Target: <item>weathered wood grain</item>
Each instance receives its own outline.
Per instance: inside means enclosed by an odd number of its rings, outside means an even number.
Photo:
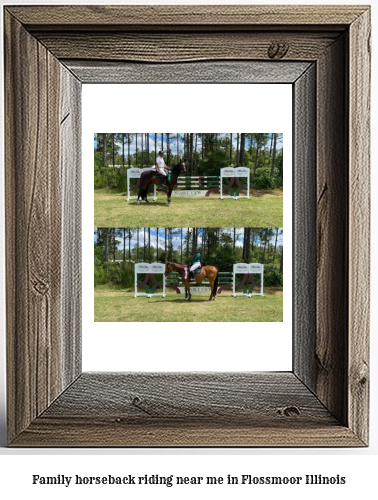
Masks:
[[[62,275],[61,286],[62,316],[61,351],[63,367],[61,377],[62,388],[70,384],[81,372],[82,347],[81,343],[82,303],[82,277],[81,273],[82,261],[82,230],[81,217],[82,205],[81,200],[82,196],[81,141],[81,82],[61,65],[61,88],[60,133],[61,155],[60,159],[62,182],[61,190],[62,202],[62,262],[61,267]]]
[[[61,225],[60,169],[50,168],[59,162],[58,120],[59,110],[59,79],[55,73],[60,71],[58,62],[51,59],[46,51],[18,22],[6,14],[5,19],[6,38],[5,43],[5,74],[7,91],[5,112],[9,119],[5,143],[7,216],[6,236],[7,252],[7,292],[14,302],[8,300],[7,319],[8,364],[10,375],[8,379],[8,398],[9,408],[8,431],[11,439],[25,428],[60,392],[60,386],[55,383],[60,377],[52,358],[60,348],[59,339],[55,336],[59,331],[60,303],[57,294],[60,282],[60,253],[61,243],[58,232],[52,229]],[[23,46],[22,54],[17,51],[17,46]],[[51,347],[57,341],[53,354]]]
[[[35,33],[36,38],[59,59],[109,60],[162,63],[176,63],[205,60],[288,60],[313,61],[319,58],[324,51],[340,35],[336,32],[314,33],[302,32],[296,33],[262,32],[183,33],[140,33],[119,33],[107,30],[103,33],[81,33],[61,32],[57,33],[41,32]]]
[[[168,419],[163,423],[137,424],[126,428],[123,424],[112,419],[101,419],[97,417],[89,419],[36,419],[25,432],[19,435],[12,445],[22,447],[35,447],[36,445],[46,447],[105,447],[167,447],[292,447],[296,446],[311,447],[359,447],[364,445],[349,428],[341,426],[330,426],[326,424],[312,427],[288,428],[284,426],[277,428],[270,428],[247,425],[238,425],[234,423],[204,422],[198,425],[184,422],[172,422]]]
[[[24,432],[13,442],[15,446],[31,446],[37,436],[43,446],[65,446],[73,442],[78,446],[101,446],[105,440],[109,446],[269,446],[291,446],[297,444],[298,435],[303,446],[334,446],[336,442],[341,446],[360,446],[361,442],[346,428],[342,426],[296,376],[290,373],[271,373],[259,374],[228,373],[122,374],[88,373],[83,375]]]
[[[348,365],[347,361],[348,341],[348,256],[348,200],[349,196],[348,145],[347,73],[347,36],[343,35],[327,50],[318,62],[317,69],[317,192],[317,329],[315,353],[317,363],[316,394],[337,418],[346,425],[347,421],[347,379]]]
[[[92,416],[119,418],[134,421],[164,418],[194,420],[199,419],[232,420],[259,424],[264,416],[264,425],[278,425],[283,422],[308,423],[326,423],[337,425],[337,421],[319,401],[295,375],[289,372],[268,372],[260,373],[85,373],[77,380],[44,412],[43,418],[71,416],[88,418]]]
[[[294,281],[293,290],[293,371],[314,393],[316,388],[317,372],[315,353],[316,331],[316,238],[316,122],[316,67],[313,63],[296,81],[293,87],[293,106],[294,112],[293,121],[295,146],[293,153],[294,162],[293,185],[293,264],[294,268],[293,277]]]
[[[211,6],[192,5],[116,6],[107,5],[77,6],[47,6],[33,6],[33,10],[24,6],[17,6],[7,7],[30,31],[42,28],[56,30],[60,28],[76,30],[81,29],[99,29],[103,26],[122,29],[147,30],[186,29],[195,27],[212,26],[220,27],[222,31],[233,26],[251,27],[255,29],[268,28],[273,25],[285,27],[304,26],[309,27],[327,25],[339,28],[348,26],[366,10],[367,6],[333,6],[329,5],[315,6],[293,5],[286,6],[270,5],[233,5]]]
[[[140,64],[134,63],[62,60],[63,64],[83,83],[178,83],[217,83],[270,83],[278,81],[282,83],[292,83],[300,77],[311,64],[307,62],[227,61],[212,61],[192,63],[187,63],[182,65],[172,64]]]
[[[370,247],[369,243],[370,225],[370,40],[370,11],[366,11],[350,27],[350,49],[351,73],[355,76],[350,82],[349,105],[349,121],[350,125],[349,138],[349,172],[350,180],[349,223],[349,322],[348,355],[349,415],[348,423],[351,429],[366,442],[368,442],[369,384],[369,349],[370,275],[369,271],[370,261]]]
[[[69,377],[63,376],[69,365],[61,360],[68,355],[62,344],[62,338],[66,333],[62,325],[62,270],[64,266],[62,227],[63,222],[62,175],[60,122],[61,118],[61,64],[11,16],[5,13],[5,75],[6,89],[5,112],[7,119],[5,142],[6,211],[7,299],[7,354],[8,376],[7,383],[8,417],[8,433],[10,441],[52,402],[73,379],[71,373],[79,371],[68,368]],[[76,321],[72,330],[77,334],[80,322]],[[73,358],[81,354],[73,351]],[[80,163],[75,165],[76,170],[80,167]]]

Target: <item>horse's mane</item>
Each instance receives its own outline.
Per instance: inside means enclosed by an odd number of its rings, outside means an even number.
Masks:
[[[189,267],[185,264],[180,263],[176,263],[170,262],[171,265],[183,267],[181,268],[184,270],[185,267]]]

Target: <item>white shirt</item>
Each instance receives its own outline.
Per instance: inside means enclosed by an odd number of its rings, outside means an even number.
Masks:
[[[157,169],[158,167],[158,173],[159,173],[166,176],[167,175],[164,169],[165,163],[164,158],[159,156],[156,159]]]

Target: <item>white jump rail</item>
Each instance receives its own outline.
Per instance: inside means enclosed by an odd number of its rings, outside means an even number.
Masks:
[[[153,167],[141,168],[132,167],[127,170],[127,201],[138,198],[138,196],[134,196],[130,195],[130,179],[139,179],[144,171],[153,171],[154,169]],[[156,185],[154,183],[154,193],[153,200],[156,201],[157,197]]]
[[[264,265],[260,263],[238,263],[233,265],[233,290],[232,297],[243,296],[251,297],[254,296],[264,296],[263,291],[264,269]],[[260,293],[253,293],[236,292],[236,274],[260,274]],[[248,286],[246,283],[246,287]]]
[[[242,166],[240,167],[225,167],[220,169],[220,199],[222,200],[225,198],[232,198],[236,200],[240,198],[246,198],[250,199],[250,169]],[[247,178],[247,194],[239,196],[223,195],[223,178],[237,178]]]
[[[164,298],[166,294],[165,271],[165,263],[136,263],[134,270],[134,279],[135,277],[134,286],[135,286],[134,297],[135,298],[139,296],[143,296],[149,298],[153,296],[161,296]],[[157,274],[163,274],[163,293],[153,293],[155,292],[150,293],[146,292],[142,293],[138,292],[138,274],[152,275]]]

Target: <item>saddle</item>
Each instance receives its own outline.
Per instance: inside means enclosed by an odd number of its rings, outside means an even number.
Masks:
[[[167,176],[164,175],[159,173],[160,172],[156,172],[156,176],[159,178],[165,183],[167,179]]]
[[[202,269],[202,266],[201,266],[194,270],[195,271],[190,272],[189,280],[195,279],[195,275],[200,273]],[[186,266],[184,270],[184,279],[187,279],[188,274],[189,270],[189,266]]]
[[[167,175],[166,175],[159,173],[156,167],[155,165],[155,167],[156,175],[161,179],[167,182],[167,183],[171,181],[171,170],[169,170]]]

